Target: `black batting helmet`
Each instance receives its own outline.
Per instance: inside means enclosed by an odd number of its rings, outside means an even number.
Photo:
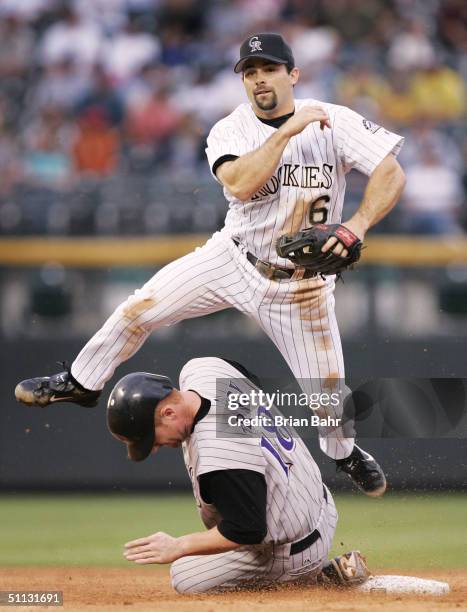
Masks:
[[[113,435],[127,444],[129,457],[134,461],[142,461],[150,454],[155,442],[155,410],[159,402],[170,394],[174,388],[170,379],[165,376],[141,372],[125,375],[115,386],[110,395],[107,406],[107,422],[109,430]]]

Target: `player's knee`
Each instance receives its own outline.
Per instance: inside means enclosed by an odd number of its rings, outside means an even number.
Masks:
[[[197,566],[193,567],[193,558],[182,558],[173,562],[170,568],[170,577],[172,586],[175,591],[180,594],[195,594],[206,593],[217,588],[219,586],[214,579],[215,585],[209,580],[200,580]]]
[[[172,586],[175,591],[179,594],[188,594],[191,592],[190,591],[183,587],[179,582],[172,580]]]
[[[176,560],[172,564],[170,568],[170,577],[172,586],[175,591],[180,594],[183,594],[187,592],[184,587],[184,583],[182,580],[179,564]]]
[[[190,594],[202,592],[197,587],[198,585],[194,584],[191,578],[187,577],[186,572],[181,571],[179,567],[175,561],[170,568],[170,577],[172,586],[175,591],[179,594]]]
[[[202,591],[196,588],[195,586],[191,585],[184,585],[180,583],[178,583],[172,582],[172,586],[173,588],[178,594],[185,595],[201,593]]]

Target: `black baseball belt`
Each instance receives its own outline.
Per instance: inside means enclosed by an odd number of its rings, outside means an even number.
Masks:
[[[321,536],[320,532],[316,529],[300,541],[294,542],[291,546],[290,551],[290,555],[294,555],[299,553],[305,550],[317,541]],[[325,486],[323,484],[323,495],[326,502],[327,502],[327,494]]]
[[[263,276],[271,280],[278,280],[291,279],[298,270],[295,268],[288,268],[277,266],[259,259],[250,252],[246,251],[246,256],[248,260],[259,272]],[[299,280],[309,278],[316,277],[316,273],[303,268]],[[233,239],[234,243],[238,248],[240,244],[237,240]]]

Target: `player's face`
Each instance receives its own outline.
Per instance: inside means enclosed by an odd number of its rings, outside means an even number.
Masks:
[[[267,118],[271,118],[292,112],[294,108],[293,91],[293,85],[298,81],[298,69],[294,68],[289,74],[285,65],[272,63],[261,59],[247,61],[243,73],[243,81],[247,95],[256,113]]]

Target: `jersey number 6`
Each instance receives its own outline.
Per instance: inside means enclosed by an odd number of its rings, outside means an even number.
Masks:
[[[308,221],[312,224],[323,224],[327,222],[328,214],[328,210],[325,205],[330,201],[330,197],[328,195],[324,195],[319,197],[315,200],[310,202],[309,204]]]

